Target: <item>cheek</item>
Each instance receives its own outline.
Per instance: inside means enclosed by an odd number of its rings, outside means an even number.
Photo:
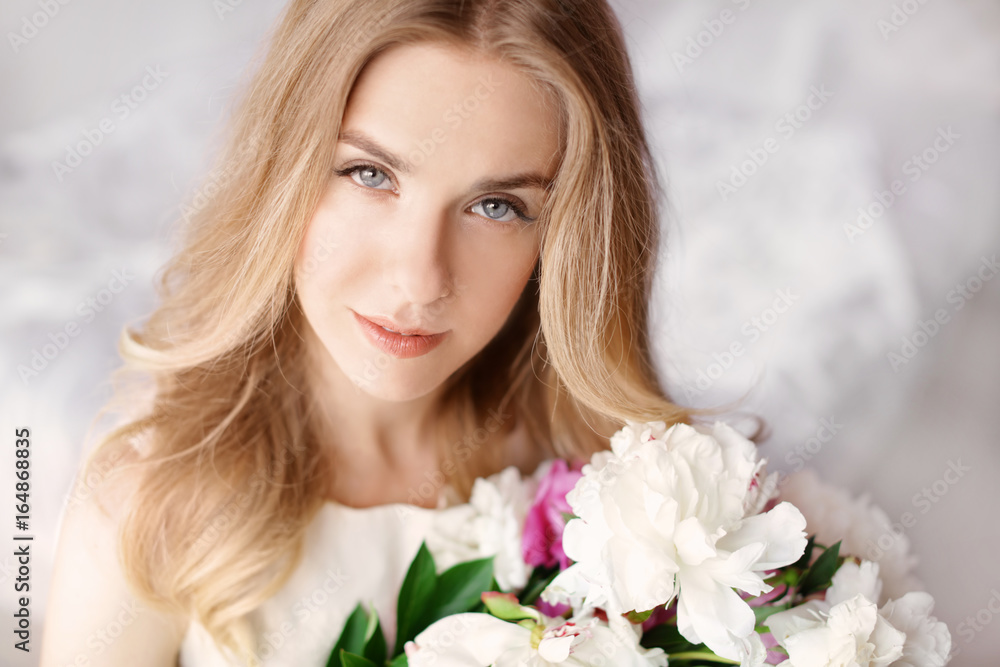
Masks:
[[[364,256],[363,248],[359,248],[360,239],[351,234],[351,225],[344,223],[345,216],[335,214],[330,205],[320,207],[309,223],[299,247],[295,263],[295,277],[297,286],[304,299],[321,292],[333,297],[332,290],[343,288],[349,284],[352,276],[357,278],[364,263],[357,259]]]
[[[531,275],[537,256],[537,250],[533,243],[520,243],[505,247],[493,247],[492,252],[480,254],[474,262],[468,263],[464,281],[458,283],[458,293],[464,297],[464,320],[469,324],[480,344],[484,344],[500,330],[524,289]]]
[[[336,266],[339,244],[335,242],[333,230],[317,215],[310,223],[300,244],[295,263],[295,279],[298,290],[304,299],[310,298],[319,285],[328,281],[331,267]]]

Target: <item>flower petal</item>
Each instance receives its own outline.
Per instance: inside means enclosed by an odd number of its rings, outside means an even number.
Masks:
[[[492,665],[502,653],[512,648],[530,645],[530,631],[514,623],[510,623],[484,613],[462,613],[446,617],[433,623],[414,638],[412,653],[407,651],[408,663],[411,667],[421,667],[433,665],[437,667],[470,667],[474,665],[484,667]]]
[[[719,541],[718,547],[734,551],[750,543],[763,543],[766,547],[755,564],[753,569],[768,570],[780,568],[795,562],[801,557],[807,544],[806,521],[801,512],[790,503],[782,502],[764,514],[749,517],[743,520],[738,529],[728,534]]]
[[[569,656],[571,646],[576,639],[576,635],[568,635],[559,637],[544,637],[540,642],[538,646],[538,652],[540,657],[546,661],[552,663],[560,663],[566,660]]]
[[[754,631],[755,615],[749,606],[731,587],[722,584],[701,572],[682,569],[678,576],[679,586],[677,625],[680,634],[693,643],[702,642],[719,656],[731,659],[740,659],[739,643]]]

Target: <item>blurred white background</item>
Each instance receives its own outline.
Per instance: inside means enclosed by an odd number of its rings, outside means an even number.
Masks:
[[[627,34],[653,146],[667,184],[672,207],[654,305],[658,364],[679,400],[708,406],[747,395],[744,407],[765,417],[773,434],[762,448],[775,468],[789,471],[804,463],[855,493],[867,493],[896,521],[907,511],[917,519],[905,532],[920,559],[919,573],[961,650],[953,665],[997,665],[1000,654],[1000,622],[987,605],[1000,588],[998,519],[1000,451],[1000,280],[991,280],[1000,245],[1000,8],[994,0],[816,0],[809,2],[620,0],[614,4]],[[0,413],[3,540],[13,545],[14,428],[32,428],[32,653],[12,649],[14,556],[0,555],[1,663],[36,665],[60,510],[82,453],[88,423],[109,394],[108,373],[117,365],[116,340],[125,323],[140,321],[154,306],[152,277],[172,251],[176,220],[209,169],[232,95],[282,5],[248,0],[101,1],[7,0],[0,10],[5,45],[0,48],[0,270],[2,323]],[[92,145],[88,155],[69,155],[81,143]]]

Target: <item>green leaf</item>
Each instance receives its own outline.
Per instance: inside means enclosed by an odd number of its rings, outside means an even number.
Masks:
[[[471,611],[481,600],[481,593],[489,590],[493,579],[493,564],[494,556],[458,563],[441,574],[438,578],[429,603],[430,610],[424,626],[415,629],[415,635],[435,621],[446,616]]]
[[[342,631],[329,656],[326,667],[341,667],[340,651],[345,650],[355,653],[363,652],[369,620],[369,616],[360,602],[359,602],[347,619]]]
[[[779,605],[767,605],[755,607],[752,607],[755,617],[755,627],[761,625],[769,616],[779,612],[784,611],[790,608],[792,604]]]
[[[773,587],[773,589],[781,589],[777,596],[768,600],[765,606],[780,606],[779,602],[783,599],[790,596],[798,587],[799,580],[802,573],[792,566],[788,566],[777,571],[777,573],[765,579],[765,583]]]
[[[388,663],[388,667],[408,667],[408,660],[405,653],[401,653]]]
[[[533,569],[528,581],[519,596],[522,605],[530,605],[535,604],[541,593],[559,573],[559,567],[557,565],[550,568],[545,568],[541,566],[537,566]]]
[[[687,652],[704,648],[704,644],[693,644],[684,638],[679,632],[676,626],[671,624],[663,624],[652,627],[643,633],[640,643],[644,648],[662,648],[666,653]]]
[[[516,624],[519,626],[529,630],[529,631],[533,631],[539,624],[534,618],[525,618],[516,622]]]
[[[385,663],[387,655],[387,646],[385,638],[381,628],[381,625],[376,613],[373,613],[369,620],[374,620],[374,627],[369,626],[369,631],[366,632],[366,639],[363,651],[364,657],[377,665],[381,665]]]
[[[480,600],[470,611],[476,613],[489,613],[489,612],[484,603]],[[498,585],[495,576],[492,578],[491,585],[487,592],[496,592],[500,593],[503,592]]]
[[[707,649],[681,652],[669,654],[669,663],[671,667],[717,667],[721,664],[740,665],[741,661],[721,657]]]
[[[653,608],[642,612],[639,612],[634,610],[630,611],[625,614],[627,620],[633,624],[640,624],[646,621],[652,614],[655,608]]]
[[[373,662],[365,657],[341,649],[340,654],[340,663],[341,667],[378,667],[377,663]]]
[[[514,595],[509,593],[484,592],[482,596],[483,603],[491,615],[506,621],[515,621],[527,619],[539,620],[540,616],[538,611],[529,607],[522,606]]]
[[[417,628],[424,629],[429,623],[424,621],[427,617],[428,605],[436,585],[437,577],[433,558],[424,541],[420,546],[408,569],[401,588],[397,604],[397,635],[393,655],[402,653],[404,644],[415,637],[418,632]]]
[[[824,589],[829,586],[831,580],[839,565],[839,549],[842,542],[838,542],[825,550],[805,573],[800,581],[799,596],[804,597]]]
[[[814,548],[815,544],[815,535],[810,535],[808,539],[806,547],[800,559],[791,566],[800,570],[806,570],[809,566]]]

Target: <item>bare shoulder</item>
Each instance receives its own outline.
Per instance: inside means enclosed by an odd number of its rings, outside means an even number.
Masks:
[[[149,608],[132,594],[126,582],[119,557],[119,528],[138,479],[136,474],[123,466],[138,458],[134,449],[101,451],[94,459],[93,465],[79,474],[67,501],[61,523],[42,640],[41,667],[54,667],[73,664],[113,667],[140,664],[156,667],[173,667],[187,626],[186,619]]]

